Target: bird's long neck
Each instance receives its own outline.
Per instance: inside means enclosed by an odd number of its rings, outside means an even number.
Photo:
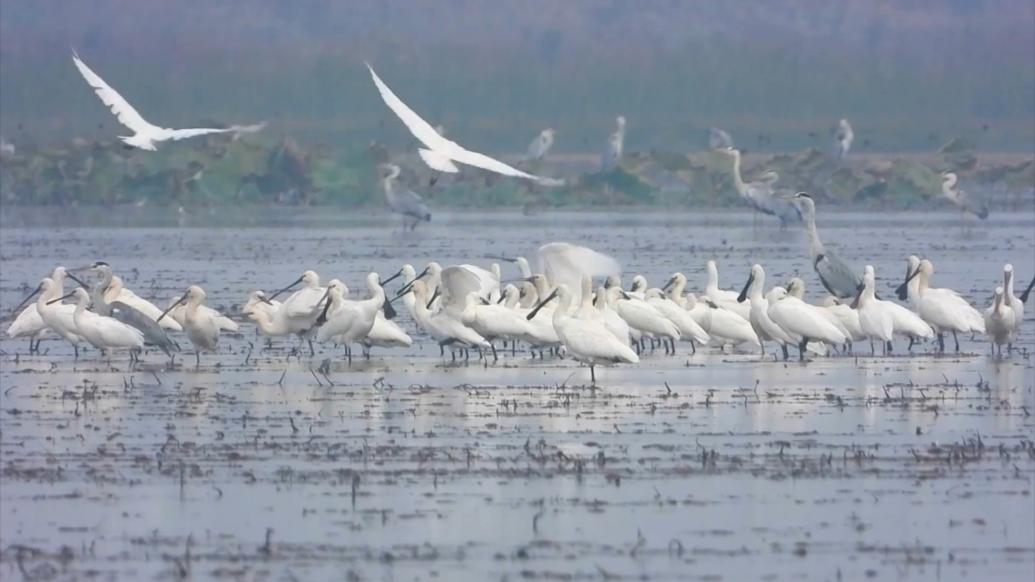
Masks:
[[[1008,298],[1013,299],[1015,295],[1014,296],[1013,273],[1011,272],[1004,272],[1004,282],[1005,296]]]
[[[806,212],[805,222],[810,242],[810,246],[811,254],[815,257],[824,254],[825,250],[824,246],[819,236],[816,224],[814,211]]]
[[[753,301],[761,301],[764,297],[763,292],[765,280],[765,274],[756,276],[752,283],[749,293],[749,298]]]
[[[717,292],[719,288],[718,285],[718,277],[717,268],[710,264],[708,266],[708,279],[706,287],[706,293],[710,293]]]
[[[741,171],[741,156],[739,152],[736,152],[733,157],[733,175],[735,187],[739,193],[743,194],[746,190],[746,186],[742,178]]]
[[[675,283],[670,287],[669,292],[669,298],[677,302],[677,304],[682,297],[683,291],[685,290],[686,282],[683,280],[677,279]]]

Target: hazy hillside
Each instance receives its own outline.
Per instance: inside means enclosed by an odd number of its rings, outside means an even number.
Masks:
[[[471,142],[496,150],[519,151],[542,126],[557,127],[559,151],[596,150],[619,112],[630,118],[629,148],[700,148],[707,125],[723,125],[750,148],[781,150],[825,143],[827,130],[839,116],[850,117],[871,151],[930,150],[954,135],[967,135],[987,150],[1032,151],[1035,113],[1035,9],[1031,0],[856,2],[781,1],[695,2],[686,1],[374,0],[295,2],[40,1],[0,3],[0,125],[8,139],[38,141],[53,136],[111,134],[113,121],[80,80],[68,57],[71,46],[154,121],[172,125],[207,119],[231,121],[272,120],[271,132],[334,141],[402,140],[404,131],[386,114],[361,66],[364,59],[373,62],[392,86],[421,112]]]

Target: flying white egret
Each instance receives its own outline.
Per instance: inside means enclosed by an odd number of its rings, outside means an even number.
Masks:
[[[466,149],[455,142],[444,137],[409,107],[384,83],[371,66],[367,63],[373,81],[386,105],[396,114],[411,133],[415,137],[425,146],[418,151],[421,158],[430,168],[443,173],[456,173],[460,170],[455,163],[468,165],[507,176],[522,178],[548,185],[554,184],[554,180],[533,175],[522,171],[486,155]]]
[[[111,111],[119,122],[135,133],[131,136],[118,136],[126,145],[149,151],[157,151],[156,143],[171,140],[175,141],[196,136],[230,132],[232,129],[208,128],[176,129],[159,127],[148,122],[114,89],[84,63],[74,51],[73,60],[76,67],[101,100]]]

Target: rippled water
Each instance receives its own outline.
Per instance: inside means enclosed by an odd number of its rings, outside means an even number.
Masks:
[[[315,579],[772,579],[1024,579],[1035,566],[1033,331],[1031,309],[1018,351],[1010,359],[991,359],[984,341],[963,339],[963,353],[936,357],[926,345],[891,357],[843,356],[800,363],[760,361],[757,354],[691,353],[684,344],[675,358],[651,354],[638,366],[598,370],[599,389],[587,388],[588,371],[567,360],[530,361],[526,355],[504,356],[498,365],[449,366],[426,340],[407,350],[381,351],[349,367],[333,347],[319,347],[315,358],[293,356],[296,340],[264,344],[249,323],[196,369],[189,353],[170,370],[156,353],[135,369],[118,357],[110,365],[91,350],[74,362],[69,347],[45,340],[42,355],[26,355],[27,341],[3,339],[0,402],[0,570],[6,578],[148,578]],[[752,262],[761,262],[776,283],[800,274],[819,299],[803,233],[753,225],[747,214],[443,214],[412,238],[391,231],[398,225],[376,217],[281,213],[272,227],[268,216],[238,216],[240,228],[207,228],[216,217],[190,217],[182,228],[81,228],[83,216],[8,216],[0,236],[3,265],[0,298],[5,314],[51,267],[107,260],[135,291],[164,303],[190,282],[204,286],[211,304],[234,312],[249,290],[286,285],[306,267],[359,288],[366,271],[394,272],[402,262],[480,262],[486,253],[532,254],[540,243],[567,239],[616,255],[630,273],[643,272],[653,283],[680,269],[699,287],[706,259],[718,259],[724,288],[740,288]],[[909,252],[934,259],[937,285],[958,289],[983,309],[1006,261],[1012,261],[1025,284],[1035,268],[1035,217],[1016,214],[962,231],[953,214],[821,214],[822,235],[851,263],[876,265],[881,290],[898,284]],[[54,229],[11,227],[54,222],[69,225]]]

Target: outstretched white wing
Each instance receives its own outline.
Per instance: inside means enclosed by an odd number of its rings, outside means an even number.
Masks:
[[[535,181],[543,181],[540,177],[524,172],[486,155],[468,150],[458,147],[458,152],[451,152],[451,157],[456,161],[465,164],[508,176],[518,177]]]
[[[203,128],[193,128],[191,129],[170,129],[165,131],[165,135],[169,137],[166,139],[179,140],[202,135],[231,132],[231,129]]]
[[[396,114],[415,137],[429,148],[433,150],[439,150],[446,149],[452,146],[457,147],[455,143],[442,137],[434,128],[411,109],[400,99],[393,92],[380,78],[367,62],[372,78],[382,98],[388,107]]]
[[[551,284],[556,286],[563,283],[573,290],[580,290],[583,277],[618,275],[621,271],[621,267],[617,260],[607,255],[585,247],[563,242],[553,242],[541,246],[538,252],[541,272],[545,275]]]
[[[122,96],[95,73],[73,51],[73,62],[89,85],[93,88],[100,99],[111,111],[121,123],[136,133],[148,133],[160,129],[145,120]]]
[[[372,78],[384,102],[400,119],[413,135],[428,148],[420,150],[421,157],[429,167],[439,171],[453,173],[457,170],[450,160],[504,175],[532,180],[545,185],[557,185],[555,181],[539,177],[522,171],[486,155],[466,149],[454,142],[443,137],[427,122],[405,104],[379,77],[368,62],[367,65]]]

